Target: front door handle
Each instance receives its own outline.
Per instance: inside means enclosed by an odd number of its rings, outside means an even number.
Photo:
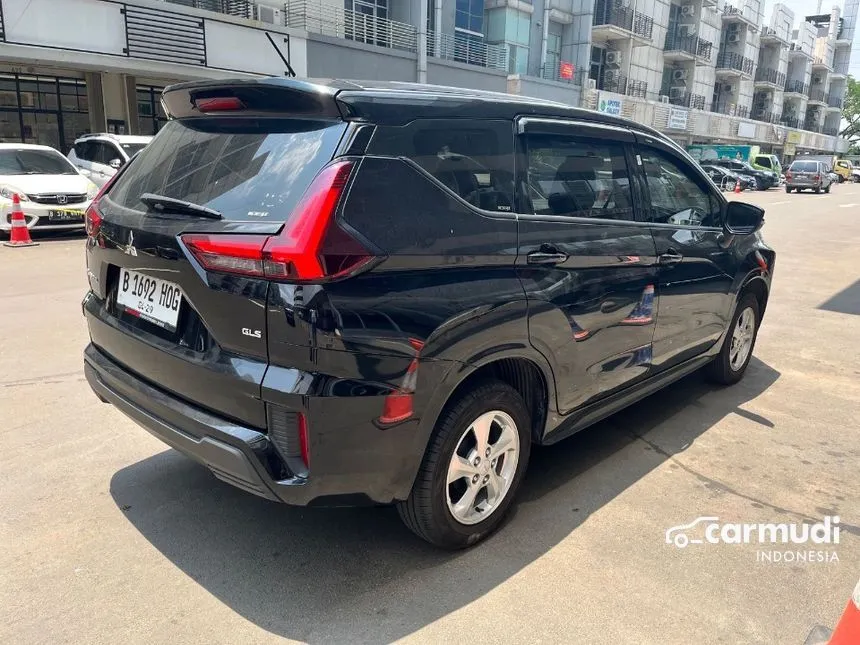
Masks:
[[[548,245],[542,245],[539,250],[531,252],[527,256],[527,263],[531,265],[554,265],[563,263],[569,258],[568,254],[558,251],[555,247]]]
[[[671,266],[675,265],[679,263],[683,260],[683,255],[678,253],[673,249],[669,248],[666,253],[662,254],[658,257],[659,264],[665,266]]]

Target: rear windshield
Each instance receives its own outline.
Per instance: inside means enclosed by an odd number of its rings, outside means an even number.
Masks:
[[[148,210],[139,198],[143,193],[152,193],[205,206],[221,212],[226,220],[262,221],[271,220],[285,221],[318,171],[331,159],[345,127],[342,122],[243,118],[201,118],[170,121],[127,169],[109,194],[109,199],[120,206],[140,211]]]
[[[791,170],[798,172],[818,172],[818,166],[817,162],[813,161],[796,161],[791,165]]]

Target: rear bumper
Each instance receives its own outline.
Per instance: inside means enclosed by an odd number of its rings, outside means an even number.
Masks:
[[[415,439],[408,423],[394,430],[370,432],[357,419],[350,434],[373,442],[362,444],[360,453],[350,441],[329,442],[326,450],[311,451],[311,469],[307,477],[298,475],[279,480],[272,475],[274,462],[283,464],[274,445],[266,434],[198,408],[142,380],[91,344],[84,351],[84,372],[90,385],[99,398],[112,404],[142,427],[167,444],[210,469],[216,477],[243,490],[270,500],[296,505],[358,505],[370,503],[390,503],[407,495],[415,472],[402,469],[408,458],[399,461],[391,458]],[[325,432],[318,424],[316,429],[331,437],[332,431]],[[310,424],[313,432],[315,418],[311,415]]]

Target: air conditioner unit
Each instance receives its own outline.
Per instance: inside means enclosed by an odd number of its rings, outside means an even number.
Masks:
[[[741,39],[741,37],[740,33],[736,32],[732,33],[727,34],[727,42],[732,43],[739,43]]]
[[[666,95],[660,95],[658,100],[662,103],[669,103],[670,99],[670,96]],[[671,93],[671,89],[670,87],[670,91]]]
[[[697,26],[694,24],[680,24],[678,27],[679,35],[686,37],[691,37],[697,35]]]
[[[734,90],[733,86],[730,84],[723,84],[722,88],[723,92],[728,94],[732,94]]]
[[[688,71],[684,69],[674,69],[672,72],[672,81],[686,81],[688,77]]]
[[[813,76],[812,79],[812,83],[815,84],[819,84],[823,82],[823,78],[820,76]]]
[[[727,28],[726,31],[730,34],[735,33],[739,33],[740,27],[741,26],[737,23],[730,23]]]
[[[621,52],[615,51],[607,51],[606,56],[606,64],[610,66],[619,66],[622,61],[622,56]]]
[[[257,9],[258,11],[258,21],[266,23],[284,26],[284,22],[282,18],[282,10],[278,8],[261,5],[258,5]]]
[[[686,93],[686,88],[681,86],[676,87],[669,87],[669,98],[680,99],[678,98],[683,98]]]
[[[681,6],[681,15],[688,17],[695,17],[695,5],[690,4]]]

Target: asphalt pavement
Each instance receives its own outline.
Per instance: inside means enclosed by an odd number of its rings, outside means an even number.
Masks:
[[[513,514],[499,533],[470,551],[451,554],[427,546],[402,527],[393,508],[303,509],[277,505],[235,490],[149,435],[108,405],[98,402],[83,378],[81,354],[88,337],[79,305],[86,287],[82,236],[40,236],[38,248],[0,248],[0,619],[1,643],[275,643],[285,639],[315,643],[445,642],[450,643],[758,643],[801,644],[814,624],[834,625],[860,574],[860,431],[857,424],[860,401],[860,185],[838,185],[830,195],[786,194],[782,189],[736,196],[767,208],[764,236],[778,253],[773,292],[748,373],[740,385],[714,388],[697,373],[561,444],[536,451]],[[829,545],[692,544],[682,549],[665,542],[666,530],[705,516],[727,523],[811,523],[839,516],[840,541]],[[772,561],[775,553],[813,550],[829,553],[825,562]]]

